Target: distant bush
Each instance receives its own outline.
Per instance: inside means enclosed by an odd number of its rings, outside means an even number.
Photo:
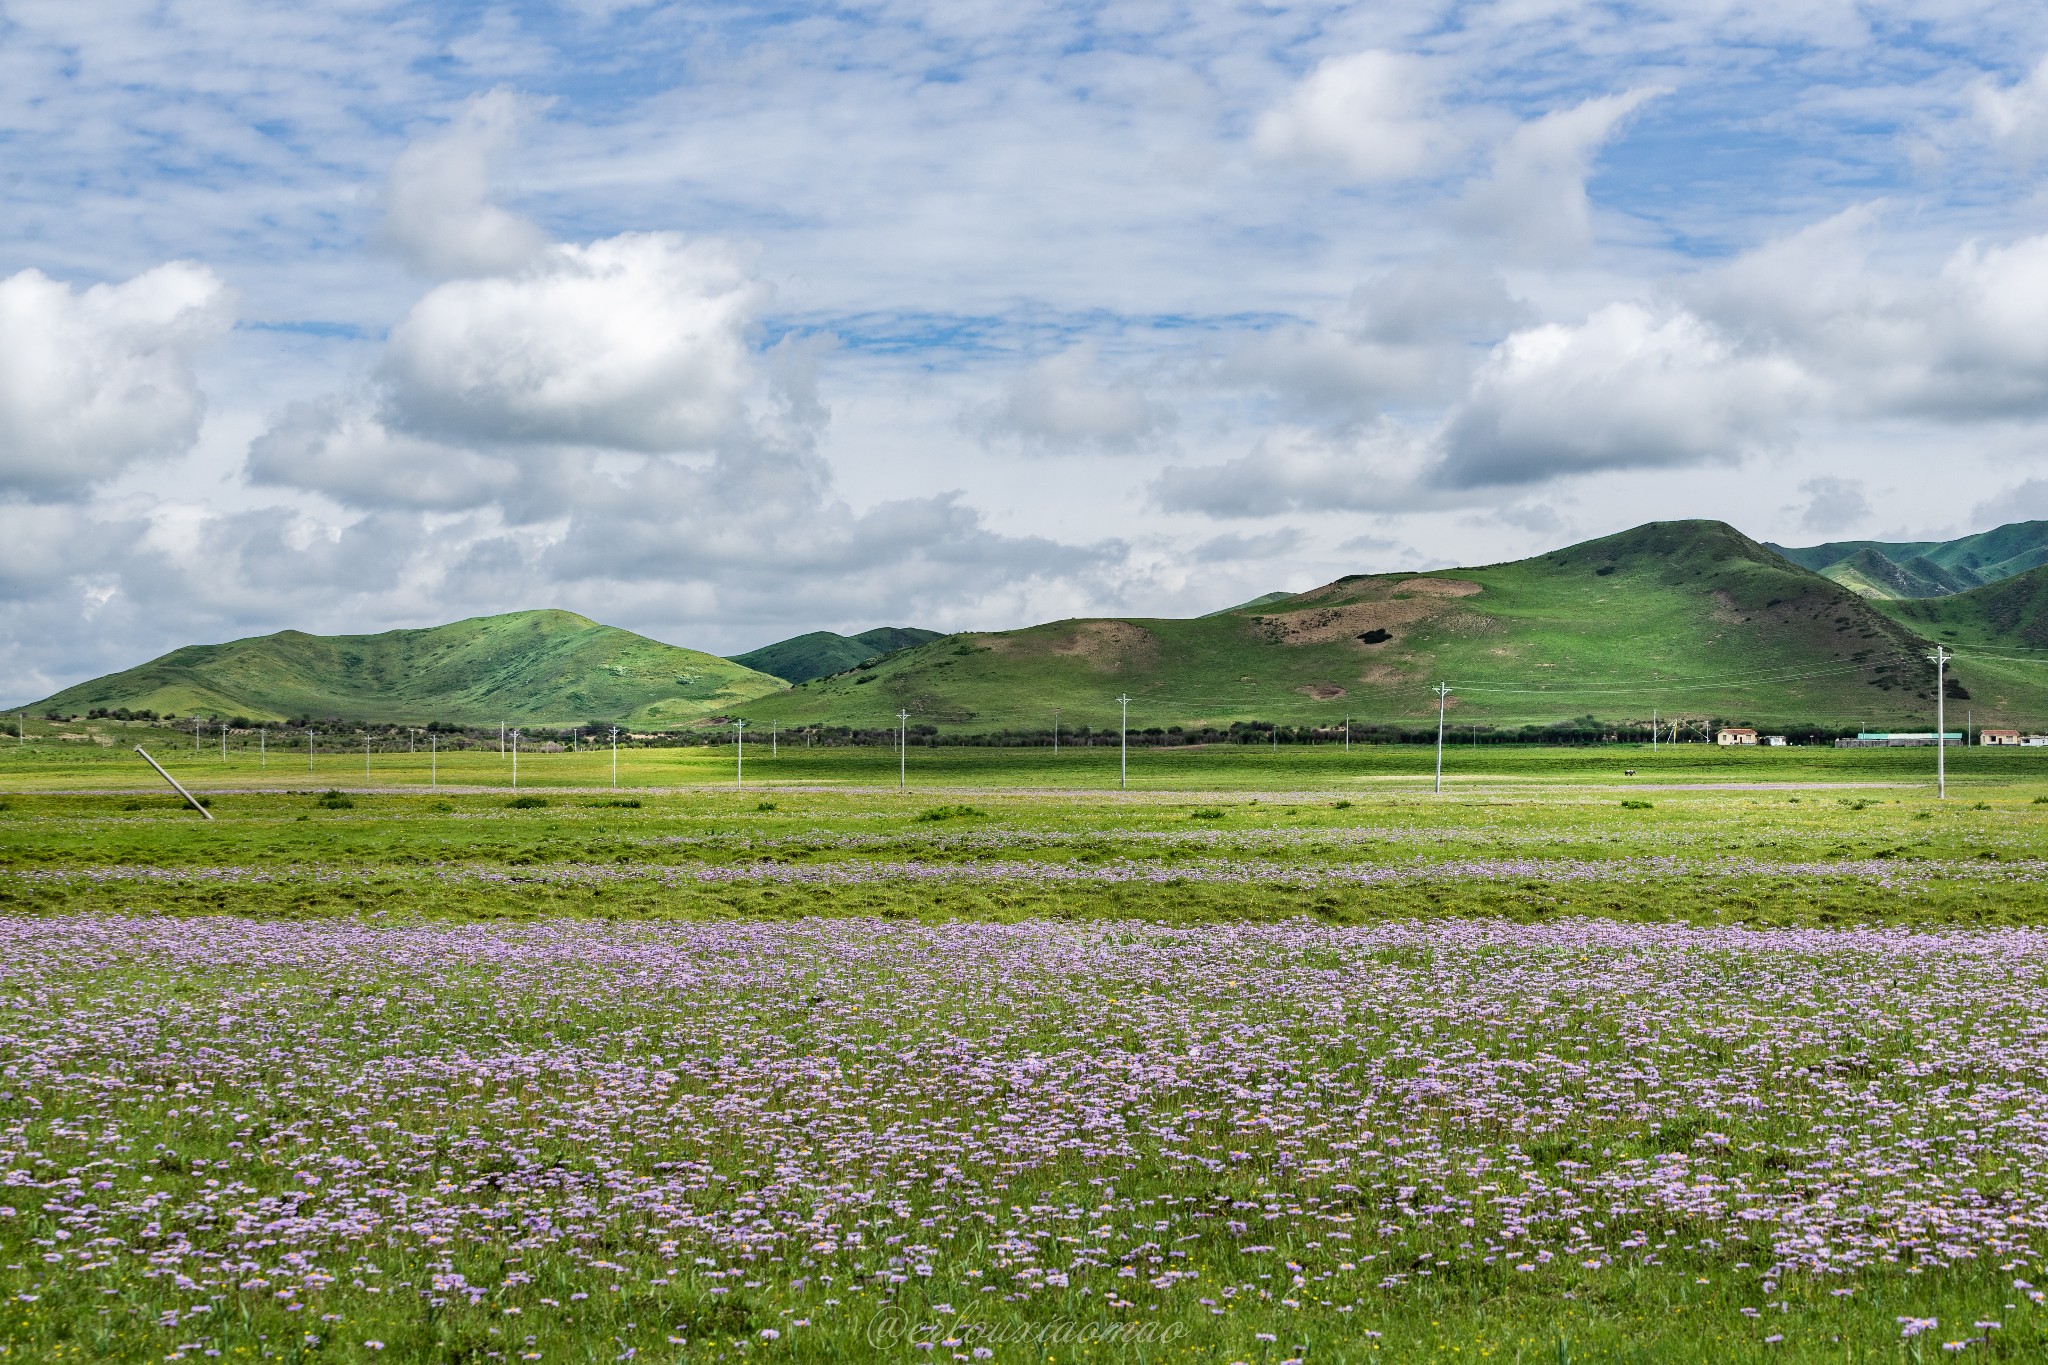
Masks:
[[[596,803],[599,807],[634,809],[640,809],[642,804],[638,799],[620,799]]]
[[[504,804],[510,809],[535,809],[547,807],[550,803],[544,798],[529,796],[515,797]]]
[[[315,803],[319,807],[330,809],[353,809],[354,803],[352,799],[337,790],[330,790],[318,798]]]
[[[776,803],[764,801],[757,803],[755,808],[757,811],[770,812],[775,811],[777,807]]]
[[[1334,803],[1333,809],[1342,810],[1351,808],[1353,803],[1347,800],[1340,800]]]
[[[2034,797],[2032,804],[2048,804],[2048,795]]]
[[[1202,807],[1191,810],[1188,818],[1192,820],[1219,820],[1225,818],[1225,811],[1219,808],[1211,807]]]
[[[1634,799],[1624,799],[1619,804],[1624,809],[1648,810],[1652,808],[1652,803],[1646,800]]]
[[[425,809],[432,813],[451,813],[455,809],[451,803],[444,801],[435,801],[428,804]]]
[[[968,805],[941,805],[924,810],[916,817],[920,821],[943,821],[952,819],[985,816],[985,812]]]

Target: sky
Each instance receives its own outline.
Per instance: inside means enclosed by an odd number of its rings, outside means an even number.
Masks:
[[[729,654],[812,629],[999,629],[1083,614],[1190,615],[1351,574],[1498,562],[1660,518],[1713,517],[1775,542],[1945,538],[2048,512],[2048,6],[1999,0],[1739,0],[1177,4],[799,3],[0,0],[0,696],[23,702],[179,646],[278,631],[368,632],[555,606],[678,644]]]

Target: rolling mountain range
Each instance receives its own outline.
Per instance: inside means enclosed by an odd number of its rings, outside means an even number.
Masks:
[[[1820,573],[1866,597],[1880,600],[1933,598],[1972,590],[2048,564],[2048,520],[2007,524],[1984,532],[1947,541],[1905,542],[1848,541],[1794,549],[1772,544],[1766,547],[1797,564]]]
[[[36,704],[38,712],[78,713],[97,707],[278,721],[303,716],[383,723],[526,724],[570,725],[600,720],[650,728],[678,726],[787,687],[784,681],[709,654],[662,643],[564,611],[539,610],[476,618],[428,629],[396,630],[373,635],[324,637],[291,631],[215,645],[187,646],[134,668],[70,687]]]
[[[973,731],[1048,728],[1056,708],[1067,725],[1116,725],[1119,695],[1129,695],[1134,726],[1220,724],[1241,718],[1324,725],[1434,720],[1433,683],[1451,683],[1450,719],[1498,725],[1548,721],[1590,713],[1612,718],[1681,714],[1892,726],[1931,711],[1934,670],[1918,633],[1845,586],[1792,563],[1721,522],[1660,522],[1513,563],[1434,572],[1350,576],[1310,591],[1194,619],[1123,618],[1061,621],[1014,631],[958,634],[889,655],[868,667],[760,698],[743,709],[751,720],[881,727],[895,723],[899,711],[940,728]]]
[[[677,728],[736,715],[761,724],[893,728],[906,711],[914,724],[968,733],[1114,726],[1126,696],[1134,727],[1221,725],[1246,720],[1330,726],[1434,723],[1437,682],[1448,682],[1447,723],[1514,727],[1594,715],[1619,725],[1661,716],[1928,729],[1934,702],[1933,641],[1959,651],[1948,692],[1979,723],[2048,723],[2048,661],[2048,605],[2048,567],[2018,568],[2037,550],[2048,523],[2026,523],[1951,542],[1847,544],[1778,552],[1717,521],[1661,522],[1510,563],[1430,572],[1348,576],[1300,594],[1273,593],[1201,618],[1077,618],[1014,630],[944,635],[907,628],[799,636],[728,660],[648,639],[565,612],[524,612],[371,636],[319,637],[293,632],[185,650],[50,696],[34,709],[74,714],[96,707],[270,719],[307,715],[360,721],[555,724],[616,720],[640,728]],[[1883,564],[1926,583],[1996,575],[1989,583],[1934,597],[1869,592]]]
[[[889,653],[940,638],[939,632],[909,627],[881,627],[847,637],[828,631],[812,632],[730,657],[735,663],[797,684],[851,669]]]

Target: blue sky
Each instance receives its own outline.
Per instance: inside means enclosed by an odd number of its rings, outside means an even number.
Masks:
[[[1777,3],[985,6],[977,4],[276,4],[0,2],[0,692],[24,700],[181,643],[279,630],[366,631],[553,604],[692,646],[731,652],[812,628],[995,627],[1094,612],[1181,614],[1355,572],[1502,559],[1666,516],[1714,516],[1776,541],[1949,535],[2048,512],[2048,65],[2048,14],[2037,5]]]

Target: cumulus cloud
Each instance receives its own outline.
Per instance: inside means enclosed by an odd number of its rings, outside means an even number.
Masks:
[[[212,270],[175,261],[118,284],[95,284],[80,291],[31,269],[0,280],[0,487],[34,496],[70,496],[144,458],[179,453],[196,439],[205,404],[191,367],[197,352],[227,329],[233,319],[230,292]]]
[[[1467,191],[1461,215],[1470,224],[1513,246],[1523,255],[1538,258],[1559,258],[1581,252],[1592,240],[1590,208],[1584,186],[1595,155],[1633,113],[1650,100],[1666,92],[1660,88],[1640,88],[1621,94],[1589,99],[1573,107],[1548,113],[1516,128],[1495,150],[1490,174]]]
[[[430,276],[445,277],[505,273],[532,262],[549,243],[539,227],[489,202],[493,167],[511,150],[531,104],[503,89],[472,98],[445,132],[411,144],[394,163],[384,191],[382,238],[415,269]]]
[[[1345,168],[1351,179],[1362,182],[1396,181],[1432,174],[1460,150],[1461,139],[1439,109],[1426,64],[1417,57],[1387,50],[1369,50],[1323,61],[1260,119],[1255,132],[1255,146],[1268,156],[1333,162]]]
[[[333,400],[293,404],[249,447],[246,475],[256,485],[294,487],[324,494],[346,505],[373,508],[411,508],[441,510],[471,508],[509,494],[521,474],[515,462],[499,456],[422,439],[388,427],[363,405]]]
[[[2048,414],[2048,234],[1998,245],[1970,242],[1957,248],[1936,270],[1918,276],[1875,268],[1869,258],[1867,236],[1880,215],[1875,206],[1861,206],[1751,252],[1697,288],[1699,307],[1725,328],[1766,338],[1828,384],[1836,412],[1850,418],[1907,415],[1967,423]]]
[[[1228,533],[1212,537],[1198,544],[1193,551],[1193,559],[1199,563],[1225,563],[1271,559],[1290,553],[1302,544],[1303,534],[1296,528],[1284,527],[1260,534]]]
[[[1975,119],[1990,137],[2024,162],[2032,162],[2048,151],[2048,57],[2043,57],[2026,76],[2006,87],[1987,79],[1974,88],[1972,102]]]
[[[745,394],[757,377],[746,335],[765,293],[742,254],[718,243],[689,241],[674,232],[624,234],[582,246],[556,245],[519,273],[444,283],[422,297],[392,331],[382,372],[396,424],[442,439],[492,442],[580,444],[649,452],[703,450],[740,435],[746,422]]]
[[[1423,402],[1453,395],[1471,370],[1474,340],[1494,337],[1527,317],[1527,307],[1511,296],[1497,272],[1472,262],[1437,259],[1392,268],[1355,287],[1342,313],[1326,321],[1264,332],[1241,343],[1221,366],[1220,376],[1230,382],[1260,385],[1275,395],[1289,417],[1355,420],[1377,416],[1383,404]]]
[[[1434,460],[1428,443],[1395,421],[1383,419],[1356,432],[1333,432],[1288,425],[1266,434],[1248,454],[1216,465],[1167,468],[1151,487],[1154,500],[1166,510],[1195,512],[1221,518],[1262,516],[1291,511],[1392,510],[1442,503],[1441,496],[1424,487],[1424,476]]]
[[[1622,468],[1668,468],[1732,462],[1752,450],[1781,438],[1808,385],[1798,367],[1778,353],[1746,351],[1689,311],[1657,313],[1634,303],[1616,303],[1600,308],[1579,325],[1548,324],[1514,333],[1497,346],[1442,430],[1443,459],[1432,480],[1448,488],[1527,484],[1563,475]]]
[[[1836,533],[1861,523],[1871,515],[1871,509],[1861,482],[1832,476],[1823,476],[1802,483],[1798,490],[1808,498],[1800,512],[1800,524],[1804,529],[1824,534]]]
[[[1127,452],[1152,442],[1172,425],[1173,413],[1130,379],[1106,376],[1094,346],[1080,345],[1033,363],[1009,379],[1000,398],[973,416],[986,437],[1017,437],[1026,447],[1055,452],[1087,448]]]

